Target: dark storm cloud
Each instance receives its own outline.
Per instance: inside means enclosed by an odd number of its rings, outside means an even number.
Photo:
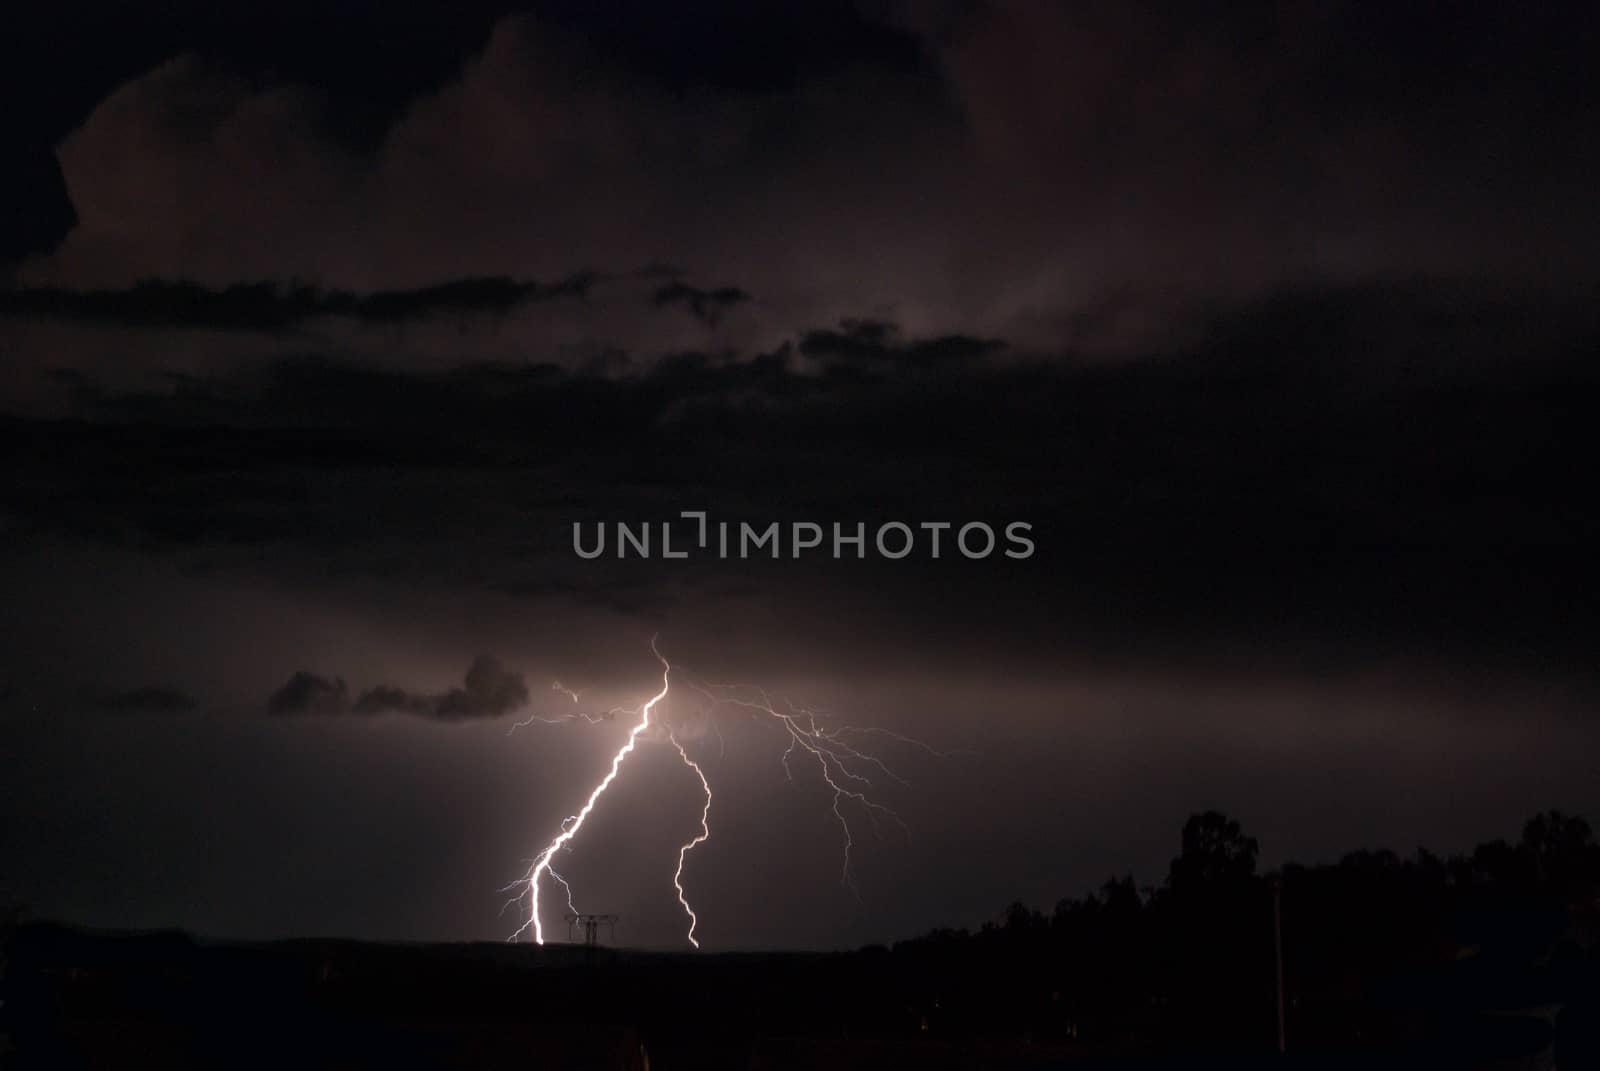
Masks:
[[[400,688],[388,685],[378,685],[363,693],[350,709],[353,714],[365,715],[394,712],[409,713],[428,716],[435,708],[435,697],[410,693]]]
[[[275,715],[291,715],[308,714],[323,715],[341,713],[348,707],[348,691],[343,679],[332,679],[305,671],[297,671],[286,683],[270,695],[267,705],[268,712]]]
[[[380,685],[364,693],[351,708],[355,714],[375,714],[389,712],[410,713],[443,720],[456,720],[497,717],[524,707],[530,697],[523,675],[509,670],[494,656],[479,655],[466,673],[464,686],[436,695],[415,694],[393,686]]]
[[[743,290],[736,287],[727,286],[710,289],[703,289],[680,282],[674,282],[656,289],[652,301],[658,307],[681,304],[696,318],[710,325],[715,325],[727,309],[750,300],[751,296]]]
[[[434,244],[433,213],[498,257],[536,182],[536,204],[562,204],[594,241],[609,241],[624,192],[641,194],[637,253],[717,268],[738,246],[676,229],[761,188],[765,206],[722,222],[734,234],[760,234],[765,246],[827,244],[805,280],[897,272],[902,302],[968,292],[996,301],[1056,279],[1048,302],[1067,301],[1101,275],[1207,279],[1193,268],[1214,264],[1218,277],[1408,262],[1432,249],[1449,261],[1470,231],[1491,230],[1504,258],[1535,265],[1534,251],[1577,247],[1594,214],[1577,196],[1594,155],[1592,82],[1585,49],[1595,17],[1577,5],[1475,8],[1443,20],[1418,7],[1247,4],[1201,12],[1180,4],[1050,6],[1003,3],[763,8],[760,17],[717,6],[671,21],[638,10],[532,5],[526,18],[501,20],[498,5],[423,18],[345,52],[335,43],[359,35],[360,17],[327,21],[320,11],[225,19],[206,12],[193,41],[138,48],[154,30],[129,28],[126,47],[139,63],[80,63],[116,73],[99,96],[185,51],[243,76],[219,119],[230,136],[172,154],[172,167],[226,189],[240,175],[292,184],[307,175],[264,152],[279,139],[305,139],[308,169],[346,153],[365,181],[350,213],[373,212],[414,246]],[[101,145],[72,173],[86,232],[117,221],[141,202],[158,247],[169,206],[129,198],[144,170],[92,169],[106,145],[127,135],[113,108],[97,128],[90,99],[61,110],[47,145],[70,134]],[[250,126],[282,84],[313,92],[318,106],[294,127]],[[184,238],[191,254],[215,244],[255,257],[227,196],[211,231]],[[883,250],[869,272],[850,271],[851,250],[899,237],[906,251]],[[506,46],[511,24],[552,43],[548,53]],[[427,127],[413,152],[386,159],[414,123]],[[612,181],[607,162],[652,179],[640,188]],[[377,232],[352,218],[351,245],[370,248]],[[132,110],[142,117],[177,105],[158,93]],[[346,209],[339,183],[306,191]],[[963,276],[933,294],[939,264]],[[915,241],[919,227],[951,237],[931,247]],[[875,96],[842,79],[867,71]],[[230,161],[236,138],[261,151]],[[963,324],[964,329],[1008,334],[1006,324]],[[278,42],[287,56],[267,64],[265,42]],[[335,57],[360,54],[363,79]],[[570,80],[566,55],[577,54],[583,77]],[[449,161],[450,176],[434,176],[429,158]],[[437,101],[449,126],[426,124]],[[737,277],[768,300],[765,280]],[[361,123],[320,116],[360,110]],[[159,158],[165,141],[136,145]],[[307,271],[320,247],[302,249]],[[813,161],[849,161],[835,171]]]
[[[1575,466],[1594,444],[1587,410],[1600,389],[1585,359],[1600,333],[1582,304],[1413,284],[1288,289],[1257,301],[1193,307],[1171,346],[1127,363],[993,360],[995,341],[921,339],[881,320],[802,332],[799,347],[755,357],[690,354],[650,359],[617,379],[537,364],[405,372],[329,359],[297,359],[135,394],[81,388],[74,422],[9,421],[0,437],[14,480],[13,539],[66,534],[166,553],[234,556],[339,578],[474,586],[527,598],[564,597],[659,618],[703,599],[794,584],[799,606],[845,590],[869,593],[887,619],[931,619],[937,599],[964,599],[963,620],[984,622],[993,643],[1015,649],[1071,634],[1074,651],[1129,657],[1122,641],[1136,632],[1147,658],[1177,650],[1292,651],[1342,661],[1370,644],[1501,661],[1574,660],[1597,629],[1590,610],[1557,590],[1593,572],[1580,549],[1598,533]],[[576,562],[569,537],[573,522],[658,520],[704,507],[731,521],[1030,520],[1041,547],[1036,559],[1003,573],[936,562],[746,563]],[[398,690],[373,694],[366,706],[465,717],[500,708],[469,684],[458,698]],[[159,495],[123,478],[126,471],[161,473]]]
[[[34,145],[7,157],[14,162],[0,172],[0,272],[27,256],[48,253],[77,221],[57,159],[47,146]],[[0,282],[9,281],[1,273]]]
[[[96,697],[95,704],[99,709],[110,712],[135,714],[154,713],[179,713],[193,710],[197,706],[195,699],[184,691],[168,686],[153,685],[107,693]]]
[[[386,50],[415,41],[411,27],[383,45],[361,138],[336,116],[361,89],[317,48],[268,78],[246,50],[208,40],[131,78],[54,136],[80,222],[56,253],[24,265],[23,279],[72,290],[157,275],[223,286],[243,278],[303,278],[383,290],[438,276],[553,274],[571,264],[674,263],[762,296],[736,319],[760,321],[748,346],[847,316],[900,319],[928,338],[1007,339],[1014,349],[1045,353],[1065,342],[1084,309],[1129,286],[1232,299],[1307,277],[1342,281],[1462,269],[1503,279],[1593,276],[1591,249],[1600,225],[1586,183],[1597,159],[1591,69],[1582,52],[1594,15],[1575,7],[1473,9],[1446,20],[1355,3],[1194,10],[1182,4],[1057,6],[999,2],[967,5],[787,8],[755,17],[719,7],[646,35],[659,20],[639,11],[580,14],[562,5],[499,20],[493,7],[446,18],[437,55],[406,80]],[[1098,333],[1097,344],[1117,349],[1148,326],[1135,318]],[[672,302],[698,316],[694,286]]]
[[[837,329],[808,331],[800,339],[799,350],[805,356],[868,367],[898,365],[910,368],[923,368],[970,361],[1005,348],[1005,343],[997,339],[982,339],[959,335],[948,335],[928,340],[900,341],[898,324],[880,320],[845,319]]]
[[[17,15],[0,45],[0,88],[7,99],[28,101],[0,119],[0,141],[10,165],[0,177],[0,264],[53,248],[77,221],[53,149],[113,88],[183,53],[197,52],[255,78],[292,80],[319,88],[338,131],[359,145],[371,146],[407,100],[453,75],[471,50],[480,47],[494,21],[511,6],[499,3],[417,6],[409,19],[393,19],[375,6],[353,5],[334,15],[318,4],[281,4],[268,11],[247,5],[197,3],[181,0],[156,19],[103,4],[93,12],[94,33],[85,33],[82,13],[44,6]],[[368,19],[383,19],[383,32],[373,34]]]
[[[585,297],[599,276],[583,272],[549,285],[501,277],[462,279],[417,289],[362,293],[260,282],[214,288],[187,281],[148,280],[125,290],[77,291],[53,287],[25,287],[0,293],[0,317],[49,319],[140,328],[206,329],[265,332],[283,331],[321,317],[339,317],[367,323],[394,323],[434,316],[506,313],[521,305],[557,299]]]
[[[366,715],[405,713],[438,720],[451,721],[498,717],[526,706],[530,695],[523,675],[508,670],[496,657],[480,654],[466,672],[463,686],[435,694],[413,692],[393,685],[379,684],[365,691],[351,704],[342,679],[333,681],[301,671],[268,699],[268,711],[273,714]]]

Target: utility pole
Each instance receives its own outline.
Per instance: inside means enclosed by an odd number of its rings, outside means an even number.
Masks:
[[[1282,879],[1280,875],[1273,875],[1269,882],[1272,894],[1274,922],[1274,944],[1276,967],[1277,1027],[1277,1045],[1280,1056],[1286,1052],[1286,1016],[1281,919]]]
[[[591,948],[598,946],[598,928],[601,923],[608,924],[608,938],[614,943],[615,924],[620,917],[615,914],[568,913],[563,917],[568,925],[569,942],[573,939],[573,924],[582,924],[584,932],[584,945]]]

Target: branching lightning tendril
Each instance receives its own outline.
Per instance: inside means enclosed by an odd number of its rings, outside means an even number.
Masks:
[[[852,744],[850,740],[871,736],[893,740],[940,759],[963,752],[942,751],[916,739],[885,728],[829,724],[823,711],[796,706],[762,688],[700,682],[678,666],[675,672],[703,702],[707,728],[717,737],[720,756],[726,749],[714,715],[723,708],[746,711],[777,726],[788,739],[779,761],[789,782],[795,779],[790,759],[798,753],[811,758],[831,795],[831,810],[842,837],[841,883],[861,900],[851,864],[855,841],[848,814],[852,808],[866,815],[876,834],[881,819],[892,821],[909,837],[909,831],[897,813],[866,794],[875,787],[863,769],[874,771],[904,786],[910,782],[877,756]],[[511,726],[510,733],[535,721],[555,725],[580,719],[592,725],[625,713],[638,719],[612,758],[608,771],[590,793],[581,810],[561,821],[559,833],[533,859],[525,875],[502,891],[520,890],[505,906],[528,899],[528,919],[510,936],[513,941],[531,930],[537,944],[545,943],[539,905],[541,880],[547,874],[563,888],[570,913],[577,913],[571,885],[551,866],[557,851],[570,851],[572,843],[607,789],[617,780],[624,762],[652,727],[653,714],[669,693],[675,669],[659,651],[654,636],[649,647],[662,666],[661,689],[639,708],[613,708],[600,714],[575,712],[553,717],[534,714]],[[695,949],[701,946],[695,934],[700,921],[687,896],[683,881],[688,854],[711,837],[712,787],[703,767],[689,752],[678,729],[662,724],[660,736],[672,745],[685,767],[697,777],[704,798],[698,832],[680,846],[672,883],[689,922],[687,940]],[[579,703],[579,693],[555,681],[551,688]]]
[[[679,900],[690,920],[687,937],[692,947],[699,948],[699,943],[694,935],[698,920],[686,897],[682,882],[683,870],[687,853],[710,837],[709,817],[712,800],[711,788],[701,767],[688,754],[683,745],[674,734],[669,737],[683,761],[699,778],[705,799],[701,815],[700,832],[680,847],[677,867],[673,879]]]

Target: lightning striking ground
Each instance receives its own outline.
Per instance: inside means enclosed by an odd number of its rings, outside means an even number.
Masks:
[[[788,781],[795,780],[790,760],[798,752],[813,759],[822,780],[831,793],[830,809],[840,829],[842,844],[841,883],[861,900],[851,863],[856,841],[848,812],[864,813],[877,833],[879,820],[888,819],[910,834],[897,812],[868,796],[875,784],[863,769],[874,771],[903,786],[910,783],[880,758],[850,743],[851,737],[876,736],[891,739],[941,759],[961,752],[939,750],[919,740],[884,728],[828,724],[828,714],[794,705],[759,688],[704,683],[677,667],[677,674],[703,702],[707,728],[718,737],[719,755],[726,752],[715,714],[725,708],[744,711],[775,724],[788,740],[779,760]],[[554,718],[535,714],[511,726],[511,732],[537,721],[553,725],[578,720],[594,724],[624,712],[638,718],[581,809],[561,822],[559,833],[535,856],[524,876],[505,890],[520,889],[506,907],[528,897],[528,918],[509,938],[515,940],[531,930],[536,944],[544,944],[540,904],[541,879],[547,874],[563,888],[570,912],[577,914],[572,887],[551,865],[557,852],[570,850],[573,841],[607,789],[617,780],[625,760],[652,728],[653,718],[671,689],[674,669],[658,648],[655,636],[649,644],[662,669],[661,689],[639,708],[617,708],[598,714],[572,712]],[[711,838],[710,815],[714,793],[704,768],[690,753],[677,729],[662,723],[659,736],[672,745],[684,765],[698,780],[704,799],[697,833],[680,846],[672,883],[689,923],[686,940],[698,950],[698,917],[690,903],[683,882],[689,853]],[[552,688],[578,703],[579,694],[555,681]]]
[[[697,762],[691,758],[675,734],[669,737],[683,761],[698,777],[705,797],[700,823],[700,832],[680,847],[677,866],[673,881],[679,900],[690,920],[687,938],[691,945],[698,949],[700,944],[694,935],[698,920],[686,897],[682,882],[682,877],[686,858],[689,851],[710,838],[709,817],[712,801],[712,792],[703,770]]]
[[[656,640],[652,638],[651,649],[661,663],[663,670],[661,690],[641,708],[639,721],[630,732],[626,741],[613,757],[609,771],[592,792],[581,810],[563,823],[562,831],[536,858],[527,878],[530,901],[530,921],[513,938],[526,931],[528,924],[533,928],[536,943],[543,945],[543,931],[539,908],[539,885],[541,876],[550,869],[550,861],[555,852],[566,846],[576,835],[602,795],[616,779],[624,760],[634,749],[640,734],[649,728],[652,709],[668,694],[671,667],[656,647]]]

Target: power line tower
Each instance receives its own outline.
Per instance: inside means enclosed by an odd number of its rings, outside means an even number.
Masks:
[[[598,929],[600,924],[605,923],[608,927],[608,939],[614,943],[615,925],[619,918],[616,914],[569,913],[563,916],[568,925],[569,943],[573,937],[573,928],[576,923],[583,926],[585,946],[592,948],[598,945]]]

